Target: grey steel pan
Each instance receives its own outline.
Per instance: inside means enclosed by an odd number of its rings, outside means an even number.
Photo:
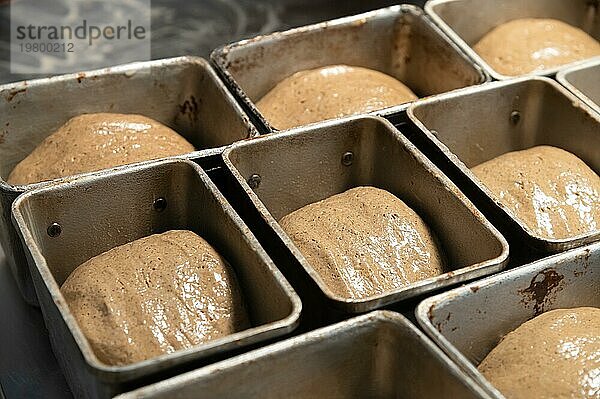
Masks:
[[[160,378],[177,367],[179,371],[192,361],[246,346],[291,332],[297,324],[301,307],[300,300],[248,229],[203,171],[194,163],[182,159],[133,166],[126,170],[104,172],[100,175],[88,176],[69,182],[36,189],[20,196],[13,205],[13,217],[24,244],[32,275],[54,352],[73,392],[76,397],[103,398]],[[172,229],[189,229],[198,233],[214,246],[235,269],[251,319],[252,328],[195,347],[125,366],[109,366],[98,360],[69,310],[59,288],[73,269],[90,258],[114,247],[147,235]]]
[[[558,81],[598,113],[600,114],[600,57],[559,72],[556,77]]]
[[[248,39],[219,48],[211,54],[211,59],[234,94],[240,99],[254,119],[255,125],[266,132],[276,131],[255,107],[256,102],[280,81],[298,71],[336,64],[345,64],[370,68],[386,73],[404,82],[418,95],[422,97],[488,81],[487,77],[428,19],[420,8],[409,5],[399,5],[353,16]],[[407,109],[405,104],[391,109],[397,111]]]
[[[449,180],[386,120],[378,117],[365,117],[326,122],[305,128],[272,134],[232,145],[223,154],[225,163],[243,191],[263,218],[301,264],[303,269],[295,271],[309,276],[330,305],[345,312],[362,312],[456,283],[497,272],[505,266],[508,256],[508,246],[505,240]],[[448,258],[447,273],[400,288],[394,291],[366,299],[351,299],[337,296],[328,288],[277,222],[285,215],[301,207],[357,186],[369,185],[385,189],[398,196],[419,214],[437,234]]]
[[[497,26],[508,21],[521,18],[547,18],[558,19],[583,30],[596,39],[600,41],[600,5],[599,0],[451,0],[429,0],[425,6],[425,11],[433,20],[457,45],[483,68],[485,72],[497,80],[503,80],[515,78],[498,73],[477,54],[472,48],[484,35]],[[530,75],[553,75],[563,67],[549,69]]]
[[[534,77],[494,83],[456,91],[419,102],[408,110],[408,117],[416,126],[425,145],[434,153],[433,157],[447,163],[457,171],[463,183],[473,189],[476,196],[490,204],[493,215],[489,215],[491,221],[497,226],[505,226],[513,236],[524,241],[528,247],[547,253],[564,250],[600,239],[600,230],[575,237],[563,239],[552,239],[539,236],[526,226],[507,208],[498,201],[487,188],[471,173],[470,168],[507,152],[524,149],[538,145],[550,145],[565,149],[585,161],[596,173],[600,175],[600,117],[567,90],[551,79],[542,77]]]
[[[596,243],[558,254],[510,271],[499,274],[427,299],[419,304],[416,311],[417,320],[429,336],[464,370],[487,391],[495,397],[502,397],[500,393],[490,385],[478,371],[476,367],[498,342],[505,335],[526,321],[543,312],[559,308],[569,308],[586,306],[600,307],[600,243]]]
[[[386,311],[377,311],[327,327],[200,369],[118,396],[117,399],[151,398],[155,399],[166,398],[190,399],[195,398],[262,398],[266,399],[283,398],[337,398],[341,399],[360,398],[454,398],[458,399],[487,398],[486,394],[457,368],[446,356],[402,315]]]
[[[21,186],[10,186],[5,180],[14,166],[24,158],[43,140],[71,117],[84,113],[102,112],[137,113],[153,118],[169,126],[188,139],[198,150],[207,149],[203,154],[221,152],[217,148],[257,134],[255,129],[206,60],[194,57],[179,57],[171,59],[134,63],[93,71],[22,82],[0,86],[0,112],[2,119],[0,130],[0,205],[1,209],[0,238],[18,285],[26,300],[33,305],[37,303],[22,249],[10,222],[10,207],[15,198],[21,193],[48,183]]]

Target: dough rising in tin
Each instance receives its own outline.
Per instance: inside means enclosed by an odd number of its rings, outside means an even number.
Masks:
[[[471,170],[503,205],[510,209],[534,234],[547,238],[563,239],[597,231],[600,227],[600,177],[580,159],[567,151],[552,146],[537,146],[525,150],[510,152],[476,166]]]
[[[282,130],[328,119],[366,113],[415,100],[417,96],[407,87],[395,78],[380,72],[362,67],[342,65],[333,65],[325,67],[297,72],[278,83],[274,88],[258,101],[257,106],[260,111],[273,127]]]
[[[592,37],[580,29],[558,20],[550,19],[525,18],[513,20],[498,26],[481,38],[479,42],[474,45],[474,49],[495,71],[508,76],[515,76],[542,71],[600,55],[600,43]]]
[[[168,127],[148,117],[132,114],[95,113],[96,114],[83,114],[72,118],[44,140],[24,159],[12,170],[7,180],[11,185],[24,185],[138,162],[194,152],[194,147],[184,138]]]
[[[549,311],[526,322],[505,336],[477,367],[487,379],[508,399],[596,399],[600,397],[600,308],[581,307],[572,309],[560,309]]]
[[[184,230],[174,230],[145,237],[109,250],[85,262],[74,270],[61,287],[61,291],[71,311],[100,361],[110,365],[123,365],[137,362],[167,353],[192,347],[233,333],[249,327],[248,319],[234,271],[212,246],[193,232]]]
[[[435,235],[419,215],[398,198],[384,190],[372,187],[357,187],[299,209],[283,217],[280,224],[301,252],[332,292],[341,297],[355,299],[366,298],[394,290],[418,281],[444,273],[445,259]]]

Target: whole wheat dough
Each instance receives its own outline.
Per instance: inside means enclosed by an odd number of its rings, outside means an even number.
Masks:
[[[592,37],[580,29],[555,19],[544,19],[527,18],[513,20],[494,28],[475,44],[474,49],[494,70],[504,75],[515,76],[541,71],[600,55],[600,43]]]
[[[366,68],[343,65],[333,65],[315,69],[300,71],[281,81],[274,88],[258,101],[257,106],[260,111],[273,127],[282,130],[328,119],[365,113],[414,100],[418,97],[401,82],[386,74]]]
[[[109,250],[85,262],[74,270],[61,287],[61,291],[71,311],[100,361],[110,365],[125,365],[201,344],[247,328],[249,324],[239,287],[233,269],[206,241],[191,231],[173,230],[164,233],[148,236]]]
[[[600,309],[587,307],[570,309],[560,309],[549,311],[526,322],[505,336],[501,341],[486,357],[478,367],[484,376],[508,399],[596,399],[600,397]]]
[[[141,115],[127,114],[97,113],[93,114],[83,114],[72,118],[50,135],[13,169],[7,180],[11,185],[22,185],[74,175],[137,162],[183,154],[194,151],[194,147],[181,136],[166,126],[154,120]]]
[[[538,146],[521,151],[510,152],[474,167],[472,171],[491,191],[500,202],[509,209],[535,234],[541,237],[563,239],[600,230],[600,177],[576,156],[564,150],[549,146]]]
[[[422,219],[402,201],[387,191],[372,187],[358,187],[303,207],[283,217],[279,223],[326,285],[337,295],[344,298],[366,298],[402,287],[417,281],[442,274],[445,263],[444,256],[434,234]]]

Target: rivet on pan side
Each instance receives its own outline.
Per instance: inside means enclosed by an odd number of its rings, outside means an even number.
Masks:
[[[60,236],[62,229],[61,225],[57,223],[52,223],[47,229],[47,233],[49,236],[54,238]]]
[[[342,157],[342,164],[345,166],[351,166],[353,162],[354,155],[353,152],[348,151],[344,153]]]
[[[162,212],[167,206],[167,202],[165,198],[163,197],[158,197],[160,198],[156,198],[153,203],[153,208],[158,212]]]
[[[261,182],[261,178],[260,175],[256,174],[252,174],[248,180],[247,181],[247,182],[251,189],[257,189],[259,186]]]
[[[520,121],[521,117],[521,116],[520,112],[515,110],[511,113],[510,118],[511,122],[515,125]]]

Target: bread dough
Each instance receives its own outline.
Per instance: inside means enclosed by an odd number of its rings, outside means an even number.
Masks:
[[[480,364],[478,368],[487,379],[508,399],[571,399],[600,398],[600,309],[587,307],[552,310],[530,320],[505,336]]]
[[[366,113],[418,99],[416,95],[401,82],[386,74],[366,68],[343,65],[333,65],[325,67],[297,72],[279,83],[257,103],[258,109],[273,127],[282,130],[328,119]]]
[[[507,153],[474,167],[472,171],[495,196],[505,206],[535,234],[547,238],[564,239],[596,231],[600,228],[600,177],[576,156],[564,150],[549,146],[537,146],[526,150]]]
[[[154,120],[140,115],[126,114],[97,113],[80,115],[72,118],[48,137],[14,168],[6,181],[13,185],[24,185],[123,165],[148,160],[178,155],[194,151],[194,147],[181,136],[166,126]]]
[[[600,55],[600,43],[592,37],[580,29],[560,21],[552,19],[542,19],[526,18],[511,21],[498,26],[485,35],[473,48],[496,72],[509,76],[514,76],[541,71]]]
[[[357,187],[299,209],[282,218],[281,225],[310,264],[333,293],[344,298],[360,299],[391,291],[417,281],[442,274],[445,261],[440,247],[433,233],[421,218],[402,201],[387,191],[372,187]]]
[[[69,307],[99,360],[109,365],[125,365],[201,344],[247,328],[249,324],[239,288],[233,269],[206,241],[191,231],[172,230],[165,233],[148,236],[109,250],[87,261],[75,269],[61,287],[61,291]]]

